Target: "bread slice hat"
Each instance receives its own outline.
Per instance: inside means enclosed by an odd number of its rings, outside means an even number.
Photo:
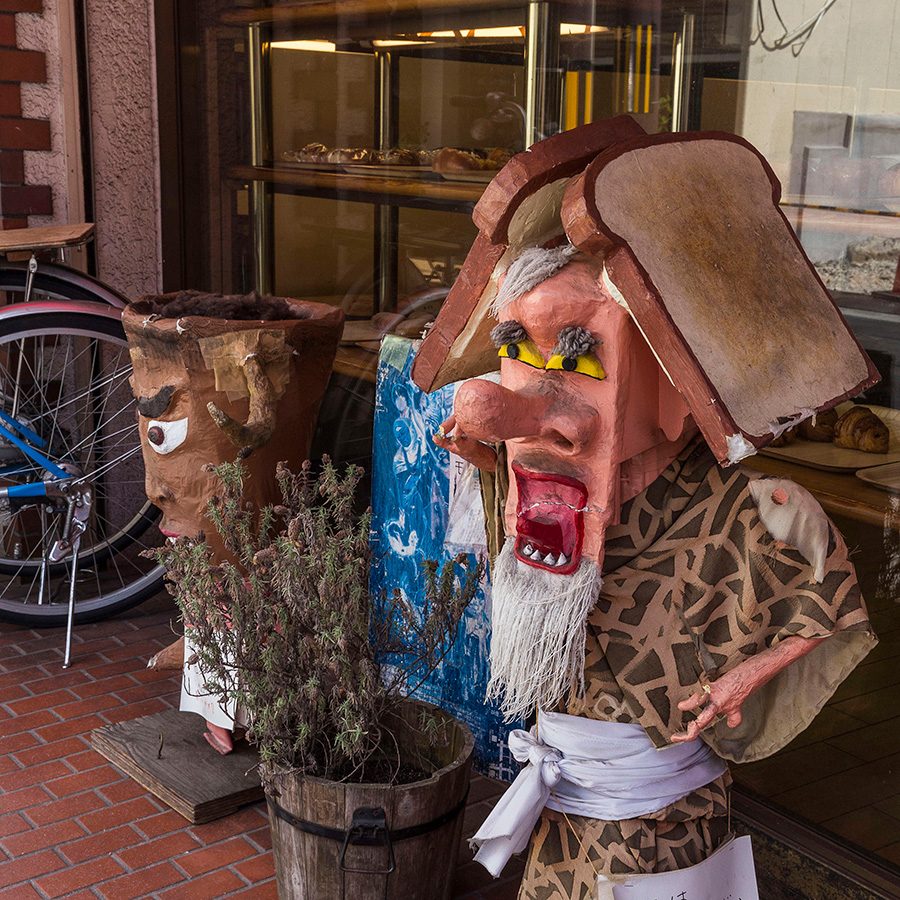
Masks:
[[[879,380],[878,373],[850,330],[779,208],[781,185],[763,156],[744,139],[723,133],[636,134],[627,117],[619,117],[549,138],[513,158],[490,185],[472,215],[480,231],[451,293],[419,351],[412,377],[425,391],[498,368],[498,359],[487,336],[493,323],[487,311],[501,275],[526,246],[547,245],[566,237],[584,253],[605,255],[604,282],[611,295],[629,311],[674,386],[683,395],[706,440],[721,463],[732,464],[756,451],[789,427],[858,394]],[[577,139],[588,127],[608,142],[586,161],[592,141]]]

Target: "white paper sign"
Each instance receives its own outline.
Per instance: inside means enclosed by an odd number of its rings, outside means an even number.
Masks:
[[[673,872],[645,875],[637,875],[622,883],[611,884],[598,884],[598,897],[609,896],[610,886],[614,900],[759,900],[750,836],[744,836],[732,840],[722,846],[704,861],[694,866]]]

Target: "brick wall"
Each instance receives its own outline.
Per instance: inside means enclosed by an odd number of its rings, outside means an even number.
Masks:
[[[44,83],[47,79],[45,54],[41,51],[18,49],[16,41],[16,13],[42,13],[43,0],[0,0],[0,229],[27,227],[29,216],[50,215],[53,210],[51,186],[44,184],[26,184],[24,151],[49,151],[51,147],[50,122],[45,119],[26,118],[22,115],[21,88],[22,83]]]

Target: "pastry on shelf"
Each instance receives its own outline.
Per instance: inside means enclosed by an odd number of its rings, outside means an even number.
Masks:
[[[435,153],[432,164],[435,171],[439,173],[455,173],[479,171],[493,171],[501,169],[511,157],[510,151],[500,148],[492,148],[488,150],[468,150],[450,147],[444,147]]]
[[[421,165],[419,152],[403,148],[393,148],[387,150],[377,151],[373,151],[373,157],[372,162],[379,164],[386,165],[418,166]]]
[[[786,446],[792,443],[797,438],[796,430],[792,428],[785,431],[780,435],[772,440],[769,444],[770,447],[777,448]]]
[[[316,142],[308,144],[296,151],[292,151],[294,155],[295,160],[299,162],[324,162],[323,156],[327,151],[327,147],[323,144]]]
[[[368,165],[417,166],[430,164],[430,157],[423,156],[423,151],[412,150],[403,148],[392,148],[385,150],[376,150],[369,148],[330,148],[319,142],[312,142],[297,150],[290,150],[282,152],[282,159],[289,162],[295,162],[321,164],[325,163],[338,165],[345,164]]]
[[[814,417],[801,422],[797,428],[799,437],[814,442],[829,443],[834,440],[835,428],[838,418],[836,410],[832,409],[816,413]]]
[[[836,446],[872,453],[885,453],[889,452],[890,433],[886,424],[866,406],[855,406],[838,418],[834,428],[834,442]]]
[[[336,148],[326,152],[323,161],[336,164],[370,164],[374,162],[375,151],[367,148]]]

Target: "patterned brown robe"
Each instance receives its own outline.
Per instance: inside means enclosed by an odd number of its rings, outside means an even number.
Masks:
[[[764,525],[749,485],[763,476],[739,467],[720,469],[705,444],[700,440],[690,443],[675,462],[641,494],[623,506],[621,524],[608,530],[602,593],[587,623],[586,692],[568,702],[566,712],[602,720],[641,723],[656,746],[665,746],[673,733],[684,730],[694,714],[678,711],[677,703],[755,654],[792,635],[830,638],[781,672],[743,704],[743,724],[731,730],[722,720],[702,736],[720,756],[733,761],[752,761],[774,753],[805,729],[841,682],[875,643],[853,568],[841,536],[826,519],[828,540],[824,579],[815,583],[809,561],[796,549],[774,539]],[[544,811],[533,836],[519,900],[590,900],[598,871],[608,876],[673,870],[697,863],[713,851],[727,831],[728,774],[653,815],[642,819],[608,822]]]

